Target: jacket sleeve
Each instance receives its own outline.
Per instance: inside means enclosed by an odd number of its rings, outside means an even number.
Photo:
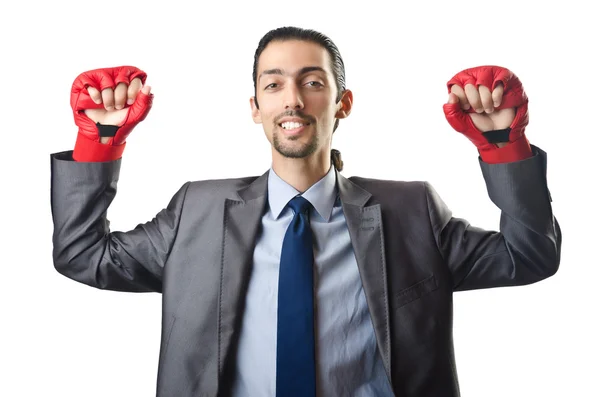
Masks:
[[[533,145],[533,157],[515,162],[496,164],[487,164],[480,159],[480,164],[487,187],[489,197],[501,211],[500,231],[488,231],[472,226],[465,219],[455,218],[431,186],[426,183],[426,196],[433,233],[440,253],[448,265],[455,291],[530,284],[552,276],[558,269],[560,261],[561,237],[561,230],[552,212],[551,199],[546,180],[546,153]]]
[[[115,196],[121,160],[106,162],[72,162],[72,151],[51,154],[51,208],[54,227],[53,238],[53,259],[56,270],[65,276],[82,283],[98,288],[120,291],[139,292],[161,291],[163,269],[176,237],[186,193],[189,183],[184,184],[174,196],[166,208],[159,212],[154,219],[127,232],[111,232],[106,215],[108,208]]]

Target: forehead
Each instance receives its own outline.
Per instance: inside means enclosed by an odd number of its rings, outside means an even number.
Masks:
[[[259,57],[258,66],[258,76],[265,70],[274,69],[281,69],[286,73],[292,74],[304,67],[311,66],[317,66],[321,67],[331,74],[330,57],[328,51],[320,45],[312,42],[297,40],[287,40],[285,41],[274,41],[268,44]]]

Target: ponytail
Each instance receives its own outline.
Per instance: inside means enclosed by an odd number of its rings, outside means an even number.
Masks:
[[[341,153],[339,150],[333,149],[331,151],[331,160],[337,171],[342,171],[343,167],[343,162],[341,157]]]

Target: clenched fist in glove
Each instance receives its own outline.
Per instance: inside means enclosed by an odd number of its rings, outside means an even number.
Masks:
[[[126,139],[136,125],[146,117],[152,105],[153,96],[150,92],[150,86],[143,86],[146,79],[146,73],[136,67],[128,66],[117,67],[92,70],[81,74],[74,81],[71,91],[71,105],[74,115],[75,122],[79,129],[73,155],[73,159],[77,161],[111,161],[121,157],[125,146]]]
[[[447,84],[449,95],[449,101],[443,107],[446,118],[452,127],[463,134],[474,143],[484,161],[490,163],[496,163],[520,160],[531,156],[531,149],[524,131],[528,123],[528,99],[518,78],[508,69],[497,66],[482,66],[464,70],[454,76]]]

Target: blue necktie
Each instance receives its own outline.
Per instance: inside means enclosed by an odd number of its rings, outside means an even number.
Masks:
[[[284,238],[280,262],[278,296],[277,348],[276,381],[276,397],[314,397],[316,393],[313,303],[313,242],[308,213],[311,204],[301,196],[296,196],[288,204],[294,212],[294,216],[287,230]]]

